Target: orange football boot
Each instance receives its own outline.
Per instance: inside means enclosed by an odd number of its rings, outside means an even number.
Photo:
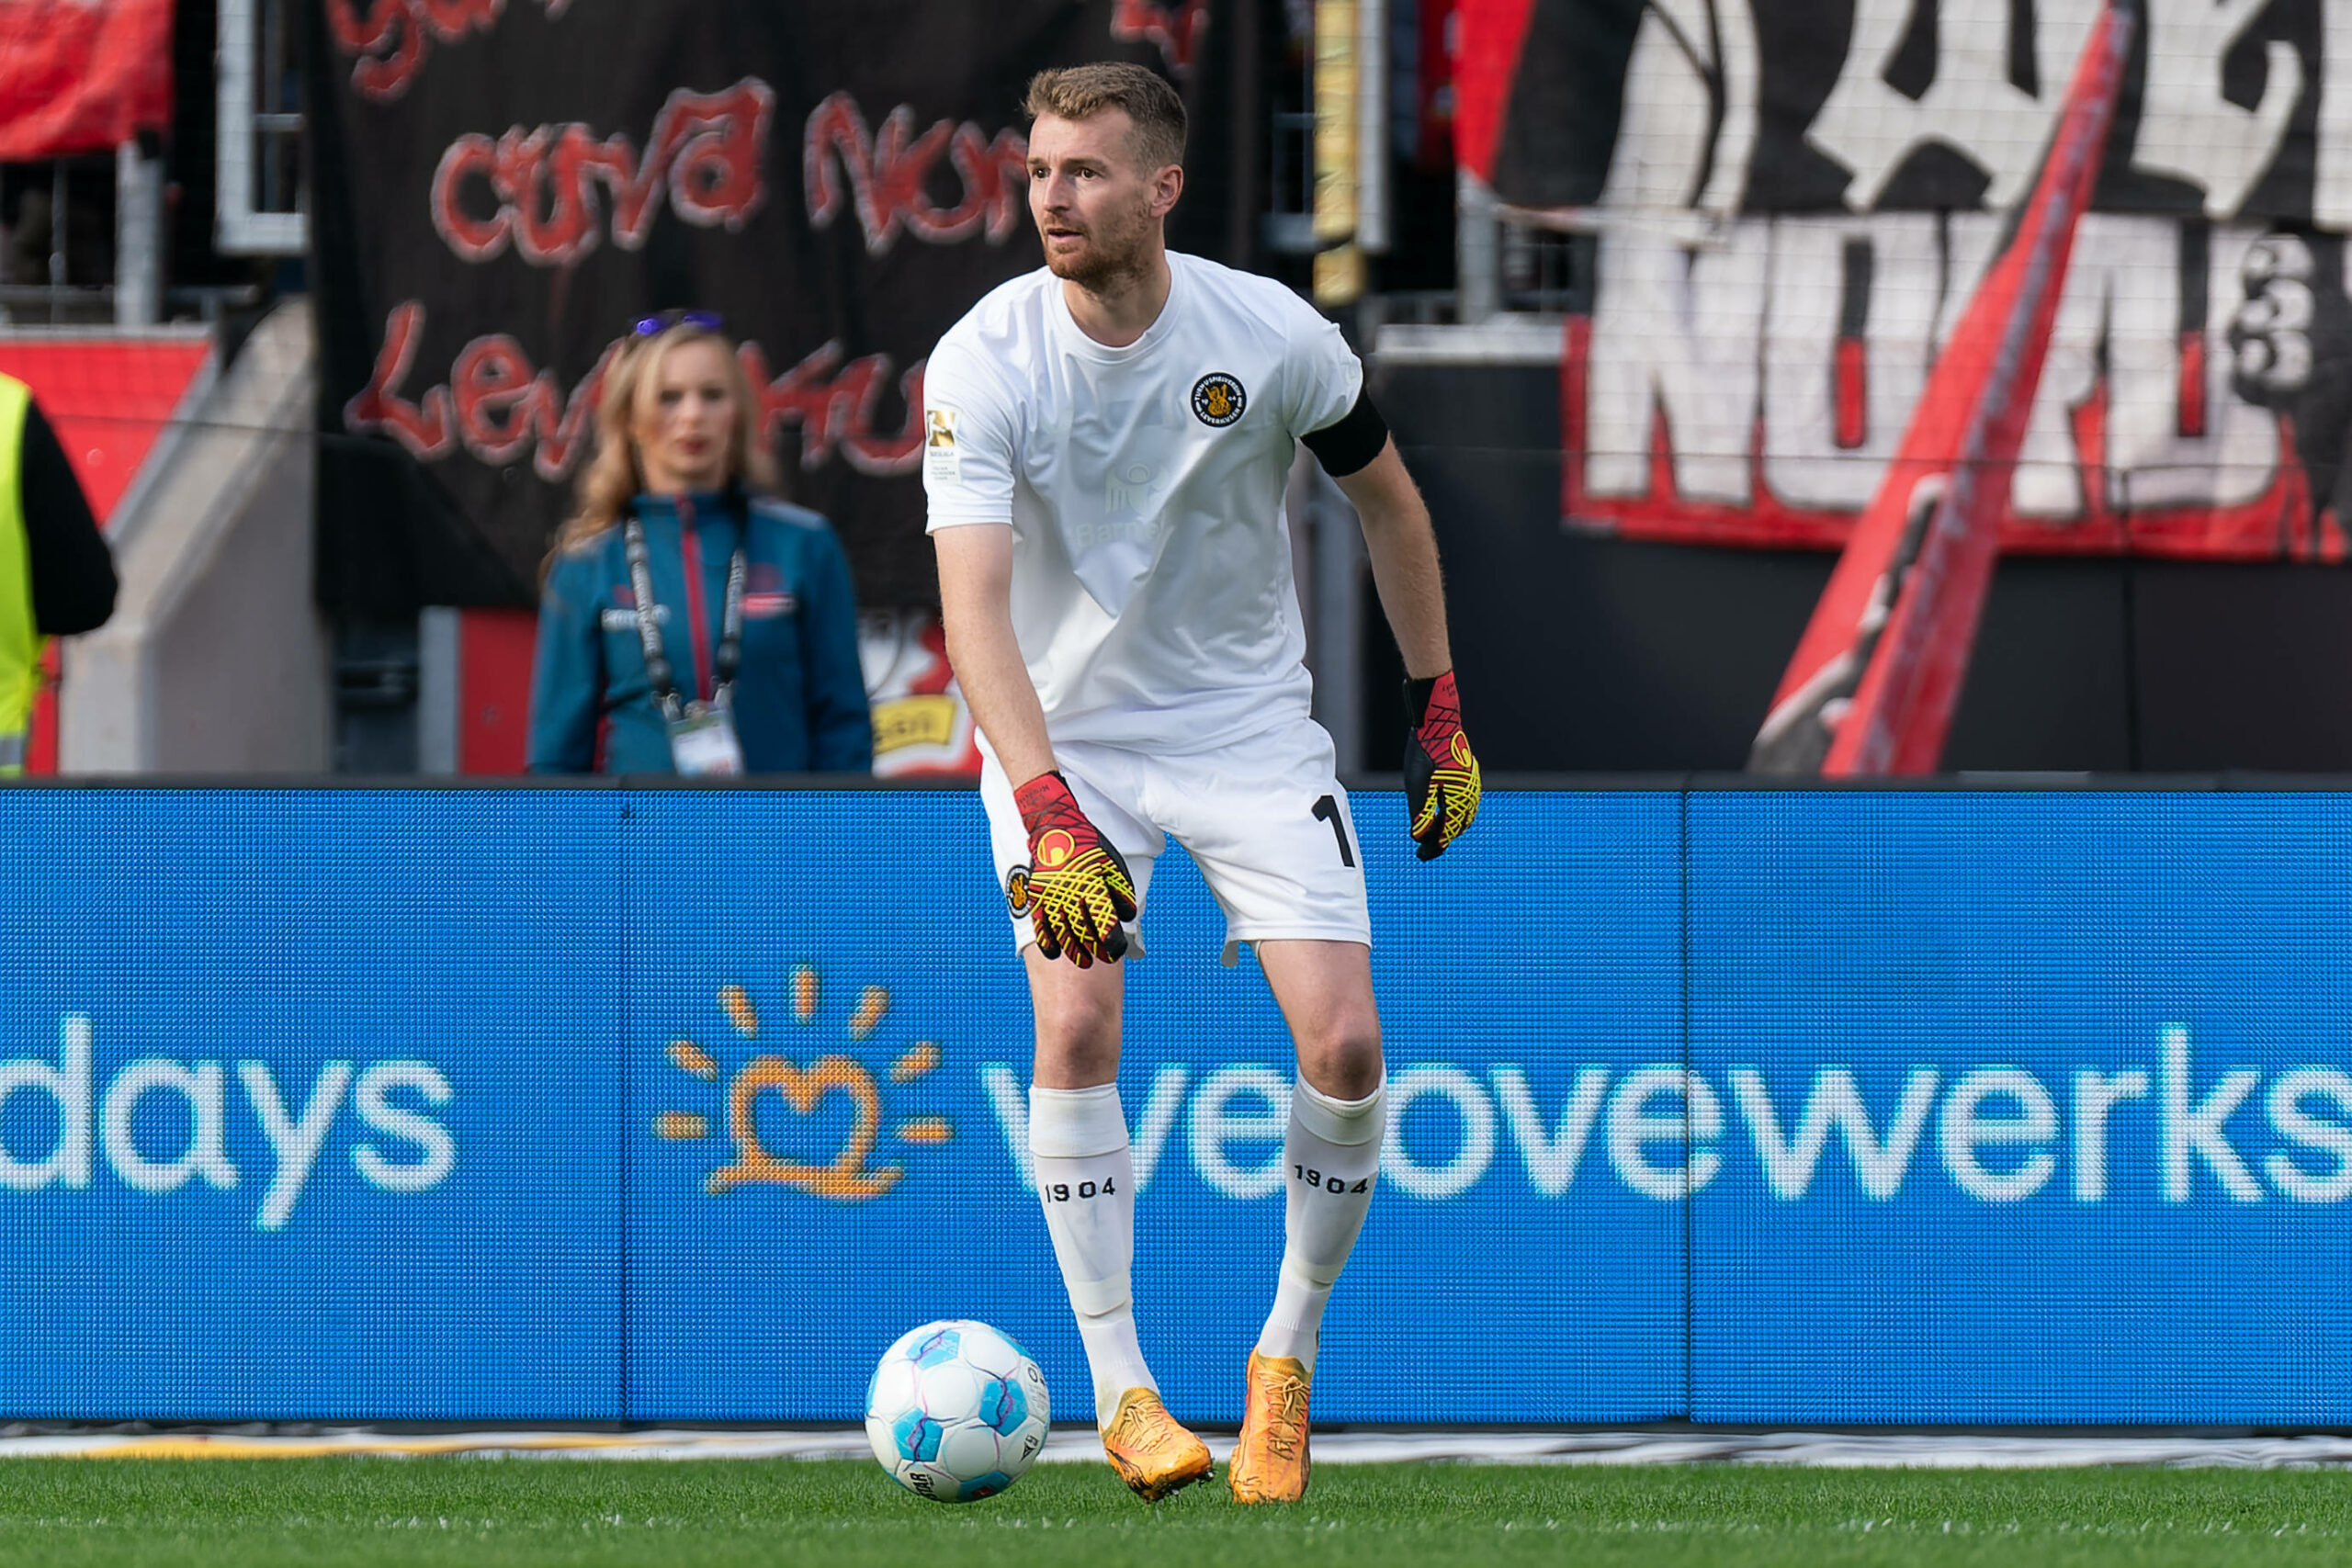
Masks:
[[[1141,1387],[1126,1390],[1102,1438],[1107,1458],[1123,1481],[1144,1500],[1156,1503],[1180,1488],[1208,1476],[1213,1460],[1204,1443],[1169,1414],[1157,1393]]]
[[[1298,1502],[1306,1489],[1310,1467],[1308,1435],[1309,1375],[1299,1358],[1263,1356],[1254,1351],[1249,1356],[1245,1418],[1228,1467],[1227,1479],[1234,1500],[1243,1504]]]

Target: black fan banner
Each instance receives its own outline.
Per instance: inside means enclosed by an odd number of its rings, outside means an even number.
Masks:
[[[886,0],[856,6],[763,6],[744,0],[322,0],[311,14],[313,256],[322,345],[319,488],[321,602],[346,614],[400,616],[424,604],[530,604],[544,552],[589,447],[601,369],[639,317],[674,306],[718,310],[740,342],[793,499],[829,515],[843,536],[866,604],[922,604],[936,597],[917,472],[921,372],[931,345],[988,288],[1040,263],[1026,209],[1022,89],[1038,68],[1096,59],[1135,60],[1168,73],[1198,103],[1207,0],[992,0],[953,7]],[[1217,201],[1197,166],[1188,203],[1211,211]]]

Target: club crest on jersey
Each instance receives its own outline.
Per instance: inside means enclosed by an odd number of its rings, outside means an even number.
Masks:
[[[1195,416],[1207,425],[1218,428],[1230,426],[1241,417],[1247,404],[1247,393],[1238,378],[1225,372],[1212,372],[1197,381],[1191,393],[1191,405]]]

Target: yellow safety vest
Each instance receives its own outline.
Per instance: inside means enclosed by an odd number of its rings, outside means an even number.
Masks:
[[[40,686],[43,641],[34,621],[28,538],[21,490],[23,439],[31,393],[23,382],[0,374],[0,777],[22,773],[35,699]]]

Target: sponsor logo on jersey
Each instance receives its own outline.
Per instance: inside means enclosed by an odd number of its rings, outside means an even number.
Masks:
[[[1240,418],[1247,405],[1247,394],[1241,383],[1232,375],[1221,371],[1208,374],[1196,382],[1191,396],[1191,405],[1195,416],[1207,425],[1218,428],[1229,426]]]

